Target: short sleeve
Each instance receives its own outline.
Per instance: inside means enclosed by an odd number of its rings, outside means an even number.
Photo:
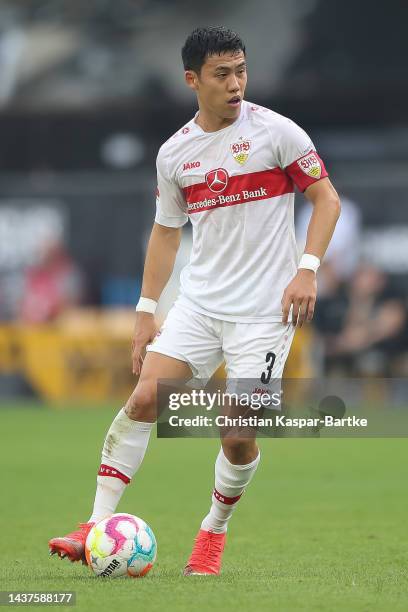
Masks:
[[[314,144],[304,130],[291,120],[287,119],[284,124],[278,150],[278,156],[281,166],[290,177],[298,188],[302,192],[312,184],[319,180],[328,176],[324,163],[316,151]]]
[[[160,150],[156,161],[157,171],[156,213],[155,222],[163,226],[176,228],[181,227],[188,221],[188,215],[184,212],[185,206],[184,196],[180,188],[176,182],[169,177],[166,160],[162,151]]]

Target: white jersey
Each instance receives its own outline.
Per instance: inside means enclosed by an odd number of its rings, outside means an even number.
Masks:
[[[191,309],[212,317],[233,322],[281,321],[281,301],[284,290],[296,273],[298,261],[294,229],[294,184],[303,191],[315,181],[328,175],[307,134],[292,121],[270,110],[244,101],[241,105],[240,116],[232,125],[214,132],[204,132],[193,119],[161,146],[157,159],[157,173],[158,179],[156,223],[170,227],[181,227],[190,219],[193,231],[193,242],[190,263],[182,270],[180,302]]]

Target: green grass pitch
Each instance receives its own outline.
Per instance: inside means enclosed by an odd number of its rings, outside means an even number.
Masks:
[[[213,481],[213,464],[219,445],[217,440],[157,440],[154,433],[142,468],[125,494],[118,509],[139,515],[150,523],[159,542],[157,563],[146,579],[96,579],[86,567],[48,556],[47,539],[71,530],[78,521],[86,521],[90,513],[102,441],[116,408],[58,410],[14,405],[0,407],[1,455],[1,590],[77,591],[77,610],[160,611],[255,610],[367,611],[408,610],[407,474],[407,439],[261,439],[262,460],[258,471],[230,523],[222,575],[218,577],[182,577],[181,572],[201,520],[208,509]]]

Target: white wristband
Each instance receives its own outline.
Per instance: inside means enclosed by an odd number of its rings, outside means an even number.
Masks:
[[[155,300],[147,298],[141,297],[140,298],[138,303],[136,306],[136,311],[140,311],[145,312],[152,314],[155,314],[157,303]]]
[[[308,269],[313,271],[316,273],[320,265],[320,260],[317,256],[310,254],[303,254],[300,260],[298,267],[298,269]]]

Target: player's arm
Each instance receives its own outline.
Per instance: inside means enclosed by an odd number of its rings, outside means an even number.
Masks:
[[[161,147],[157,159],[157,174],[156,215],[147,250],[142,285],[141,297],[150,300],[149,307],[157,302],[170,277],[173,270],[177,252],[180,246],[182,227],[188,220],[188,216],[185,211],[185,199],[177,180],[169,166],[170,153]],[[150,312],[145,312],[146,308],[138,303],[132,348],[132,366],[134,374],[139,374],[141,369],[143,355],[146,345],[153,341],[157,331],[154,315]]]
[[[141,296],[151,299],[157,302],[170,277],[173,270],[176,257],[180,245],[182,229],[177,227],[166,227],[154,222],[147,249],[144,269]],[[147,344],[153,340],[157,332],[157,328],[153,314],[147,312],[137,311],[132,346],[132,370],[134,374],[140,374],[143,353]]]
[[[154,222],[150,237],[146,254],[141,295],[157,301],[158,300],[172,273],[176,256],[180,245],[181,240],[182,228],[166,227]]]
[[[313,206],[313,212],[308,227],[305,254],[310,254],[322,260],[330,241],[340,214],[340,203],[339,196],[328,178],[323,178],[307,187],[304,193]],[[285,290],[282,300],[282,322],[287,324],[290,309],[293,305],[292,316],[292,323],[301,327],[305,320],[310,322],[313,317],[317,293],[316,274],[313,270],[305,269],[300,269]]]

